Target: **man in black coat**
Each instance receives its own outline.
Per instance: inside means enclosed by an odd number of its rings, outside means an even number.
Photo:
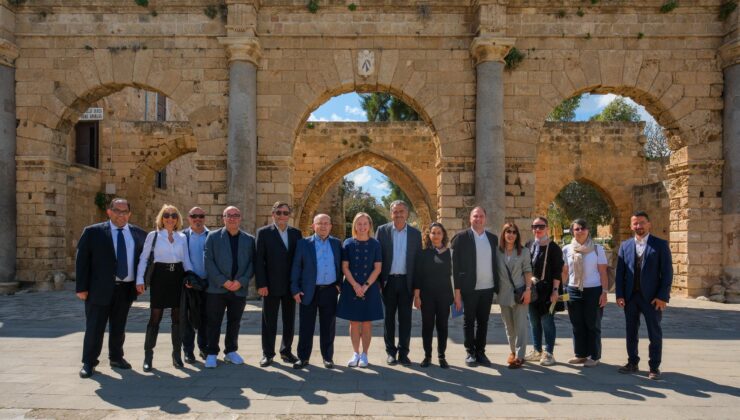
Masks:
[[[139,257],[147,234],[139,227],[128,224],[130,213],[130,205],[126,199],[116,198],[111,203],[106,212],[111,220],[86,227],[78,243],[76,258],[76,295],[85,302],[86,328],[83,345],[82,366],[79,376],[86,379],[92,375],[102,349],[104,335],[107,323],[109,327],[109,358],[111,367],[130,369],[131,365],[123,358],[123,348],[127,316],[132,303],[137,297],[135,281]]]
[[[257,257],[255,267],[257,292],[263,299],[262,318],[262,328],[261,332],[263,357],[260,361],[260,366],[265,367],[271,364],[275,355],[275,343],[277,331],[278,311],[282,305],[282,337],[280,349],[281,358],[284,362],[292,364],[298,361],[297,357],[293,355],[291,350],[294,334],[295,312],[295,302],[290,290],[290,275],[297,242],[301,237],[301,232],[297,229],[288,225],[291,209],[288,203],[282,202],[277,202],[273,205],[272,212],[273,223],[259,229],[256,234]]]
[[[408,206],[404,201],[396,200],[390,206],[392,222],[379,226],[376,232],[376,237],[381,246],[382,256],[382,268],[380,277],[383,299],[385,309],[384,336],[387,356],[387,364],[393,365],[397,362],[407,366],[412,364],[408,356],[411,332],[414,272],[416,256],[421,247],[421,232],[406,223],[409,215]],[[398,314],[398,345],[395,341],[395,334],[396,314]]]
[[[471,367],[479,364],[489,367],[491,363],[485,354],[488,322],[494,293],[498,291],[499,281],[497,267],[496,250],[498,246],[498,240],[497,236],[485,230],[486,222],[486,210],[479,206],[470,211],[470,228],[460,232],[452,239],[451,246],[453,250],[453,274],[455,293],[455,304],[458,308],[462,303],[464,314],[464,343],[467,353],[466,364]]]

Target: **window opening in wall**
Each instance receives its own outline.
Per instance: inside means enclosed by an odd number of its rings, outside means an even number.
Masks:
[[[162,170],[157,172],[155,176],[155,187],[159,189],[167,189],[167,179],[166,168]]]
[[[99,121],[81,121],[76,124],[75,129],[75,162],[84,165],[96,168],[99,168]]]
[[[157,93],[156,98],[156,111],[157,121],[167,121],[167,100],[166,96],[161,94]]]

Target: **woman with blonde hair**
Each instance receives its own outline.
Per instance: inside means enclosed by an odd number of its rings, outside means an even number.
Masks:
[[[145,355],[143,370],[148,373],[152,370],[153,350],[155,346],[164,309],[171,308],[172,324],[171,328],[172,352],[172,359],[174,367],[183,367],[181,355],[181,340],[179,322],[179,306],[185,272],[192,271],[192,267],[188,252],[187,239],[183,233],[179,232],[182,228],[182,216],[175,206],[168,204],[164,204],[155,218],[155,230],[148,234],[140,258],[136,281],[138,294],[144,293],[145,287],[150,287],[150,318],[147,326],[145,340]],[[149,265],[150,255],[152,262],[151,281],[150,285],[145,285],[145,274]]]
[[[337,317],[350,321],[350,335],[354,352],[353,356],[348,363],[348,367],[367,367],[369,363],[367,354],[372,336],[372,321],[383,319],[383,310],[380,287],[377,281],[381,271],[382,257],[380,243],[372,237],[373,225],[372,220],[367,213],[360,212],[355,215],[352,225],[352,237],[345,240],[342,253],[342,270],[345,278],[343,283],[337,310]]]

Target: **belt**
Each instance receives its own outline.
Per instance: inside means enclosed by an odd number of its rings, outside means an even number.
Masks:
[[[328,285],[318,285],[316,286],[317,290],[322,290],[327,288],[334,287],[334,285],[332,284]]]
[[[405,274],[391,274],[390,273],[389,278],[404,278],[408,276]]]
[[[178,266],[182,265],[183,264],[179,262],[177,263],[165,263],[157,262],[156,261],[155,266],[166,271],[174,272]]]
[[[118,286],[127,284],[132,283],[134,282],[132,281],[127,281],[129,282],[123,281],[115,281],[115,285]]]

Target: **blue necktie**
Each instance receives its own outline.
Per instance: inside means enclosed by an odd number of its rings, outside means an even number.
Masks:
[[[128,266],[126,245],[123,233],[123,228],[118,229],[117,244],[116,257],[117,259],[116,276],[121,280],[125,279],[128,275]]]

